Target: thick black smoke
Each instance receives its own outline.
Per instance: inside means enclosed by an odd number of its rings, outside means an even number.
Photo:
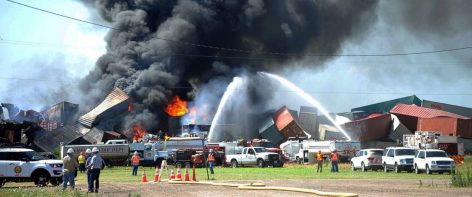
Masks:
[[[302,58],[306,54],[331,54],[339,51],[344,41],[357,36],[364,32],[376,18],[375,10],[377,2],[373,0],[353,1],[317,1],[301,0],[297,1],[267,0],[225,1],[221,0],[205,1],[173,1],[139,0],[122,1],[110,0],[83,0],[89,5],[97,9],[102,18],[112,24],[114,30],[110,30],[106,37],[107,53],[98,60],[96,66],[82,82],[81,89],[88,94],[89,107],[94,107],[114,86],[123,89],[139,104],[141,110],[147,109],[153,114],[159,113],[172,95],[191,92],[192,88],[181,88],[191,81],[197,85],[205,83],[216,77],[234,74],[234,70],[261,71],[274,71],[282,68],[286,62]],[[228,51],[195,46],[184,43],[196,43],[227,48],[243,49],[251,52]],[[214,71],[214,62],[219,62],[229,67],[229,72]],[[297,55],[283,56],[260,53],[264,51],[296,54]],[[245,58],[221,58],[221,56],[241,57]],[[327,57],[321,57],[317,60],[323,61]],[[199,56],[220,56],[216,57],[194,57]]]

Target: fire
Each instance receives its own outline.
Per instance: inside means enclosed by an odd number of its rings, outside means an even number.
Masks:
[[[133,141],[137,141],[142,139],[145,134],[147,133],[144,127],[143,128],[141,124],[139,124],[137,123],[132,125],[131,129],[133,133]]]
[[[188,113],[187,104],[187,102],[186,101],[182,101],[178,96],[174,96],[172,100],[167,106],[165,110],[168,115],[173,116],[182,116]]]

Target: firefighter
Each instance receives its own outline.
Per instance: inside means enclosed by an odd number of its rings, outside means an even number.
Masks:
[[[139,168],[140,159],[139,155],[137,151],[135,151],[133,157],[131,159],[132,164],[133,168],[132,172],[132,176],[137,176],[138,166]]]
[[[331,168],[331,172],[338,172],[338,168],[339,154],[338,154],[336,149],[334,149],[330,156],[331,164],[332,165]]]
[[[85,157],[83,152],[81,152],[78,158],[78,161],[80,173],[84,173],[85,171]]]
[[[215,160],[215,156],[214,151],[210,149],[210,154],[209,154],[207,159],[208,161],[209,166],[211,174],[214,174],[214,172],[213,168]]]
[[[316,156],[317,160],[317,165],[318,163],[317,168],[317,172],[318,172],[322,173],[323,157],[322,152],[321,154],[321,150],[319,150]]]

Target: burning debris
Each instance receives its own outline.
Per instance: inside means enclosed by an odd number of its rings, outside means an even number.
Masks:
[[[134,141],[138,141],[142,139],[146,133],[147,133],[145,129],[141,124],[137,123],[136,123],[132,125],[131,130],[133,134],[133,136],[132,140]]]

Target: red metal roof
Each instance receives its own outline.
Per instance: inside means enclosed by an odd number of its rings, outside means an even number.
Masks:
[[[410,116],[421,118],[425,118],[444,117],[449,117],[461,119],[470,119],[470,118],[456,114],[440,110],[422,107],[421,107],[414,105],[410,105],[398,103],[395,107],[390,110],[390,113],[396,114],[400,114]]]

